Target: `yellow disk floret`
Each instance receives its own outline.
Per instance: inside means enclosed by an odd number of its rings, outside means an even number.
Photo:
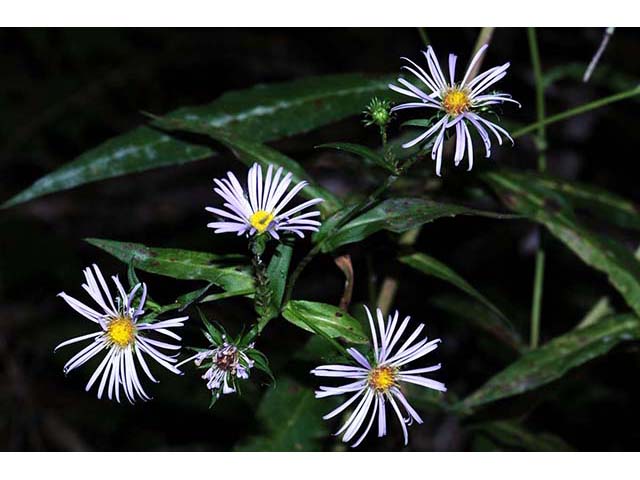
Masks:
[[[470,101],[468,96],[465,91],[454,88],[448,91],[445,95],[443,101],[443,106],[447,113],[453,116],[456,116],[468,110],[470,106]]]
[[[275,217],[269,212],[263,210],[259,210],[251,215],[249,219],[251,225],[256,229],[258,233],[263,233],[268,227]]]
[[[111,342],[119,347],[123,348],[133,343],[135,339],[136,328],[131,318],[127,316],[119,316],[110,321],[107,327],[107,334]]]
[[[387,366],[380,366],[373,369],[369,374],[368,380],[370,386],[379,392],[386,392],[390,388],[396,384],[397,369]]]

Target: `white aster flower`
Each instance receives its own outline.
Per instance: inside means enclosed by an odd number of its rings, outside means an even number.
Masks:
[[[247,355],[245,351],[254,347],[253,342],[243,349],[226,341],[223,336],[223,343],[214,349],[202,351],[177,364],[180,366],[193,360],[196,366],[200,367],[205,360],[210,360],[211,364],[202,377],[207,382],[206,386],[217,399],[222,394],[234,393],[237,389],[236,381],[239,379],[249,379],[249,370],[253,367],[254,363]],[[213,340],[209,335],[208,339],[213,342]]]
[[[292,173],[288,173],[281,179],[283,168],[279,167],[273,175],[274,166],[269,164],[264,180],[261,166],[256,163],[249,170],[247,179],[248,197],[232,171],[227,173],[228,178],[213,179],[218,188],[213,188],[225,201],[224,205],[228,210],[209,207],[205,209],[226,220],[209,223],[207,227],[214,228],[215,233],[232,233],[253,235],[267,233],[279,240],[279,232],[292,232],[303,238],[303,231],[317,231],[321,222],[311,219],[320,215],[319,210],[296,215],[303,210],[324,201],[320,198],[315,198],[283,212],[284,207],[307,185],[308,181],[302,181],[297,184],[285,195],[291,181]]]
[[[520,104],[505,93],[486,92],[488,88],[506,76],[510,63],[492,68],[470,79],[474,68],[488,45],[483,45],[474,56],[463,78],[459,83],[455,83],[455,71],[457,55],[449,54],[449,81],[448,83],[432,47],[428,47],[424,53],[430,74],[408,58],[403,58],[411,65],[402,67],[413,74],[423,83],[427,90],[422,90],[403,78],[397,79],[405,88],[390,84],[390,89],[419,101],[397,105],[392,111],[413,108],[428,108],[436,110],[438,114],[444,114],[430,128],[413,140],[403,145],[404,149],[435,136],[435,140],[432,147],[432,159],[436,159],[436,172],[439,177],[446,131],[451,128],[455,128],[455,149],[454,162],[457,167],[467,152],[469,165],[468,170],[472,169],[474,156],[470,129],[472,125],[480,136],[485,146],[486,158],[490,157],[491,145],[490,132],[495,136],[498,144],[502,144],[501,134],[508,138],[513,144],[513,140],[505,129],[481,116],[480,112],[494,105],[509,102]]]
[[[381,310],[377,309],[377,329],[369,309],[365,306],[372,334],[374,355],[373,362],[369,362],[366,357],[354,348],[346,349],[359,365],[323,365],[311,371],[315,376],[347,378],[351,383],[336,387],[322,387],[314,393],[317,398],[346,394],[353,395],[346,402],[322,418],[326,420],[336,416],[358,401],[355,408],[336,435],[344,434],[342,440],[347,443],[352,440],[368,419],[362,434],[352,446],[357,447],[364,439],[377,418],[378,438],[387,434],[386,413],[388,401],[403,428],[405,446],[408,442],[407,424],[414,422],[423,423],[421,418],[408,402],[402,390],[402,383],[410,383],[445,392],[445,384],[419,375],[441,369],[440,364],[423,368],[404,370],[406,365],[424,356],[437,348],[441,340],[437,339],[429,341],[426,337],[419,341],[415,341],[425,326],[421,323],[398,349],[396,348],[411,319],[408,315],[398,327],[399,313],[389,317],[386,326]]]
[[[151,381],[158,383],[151,373],[144,354],[172,372],[182,374],[175,366],[177,353],[173,355],[164,354],[158,349],[179,350],[180,346],[146,337],[149,332],[156,332],[179,341],[181,337],[168,329],[182,327],[188,316],[151,323],[137,323],[144,313],[143,309],[147,294],[146,284],[137,284],[128,295],[116,275],[111,277],[118,291],[115,302],[100,269],[94,263],[92,272],[91,267],[84,270],[86,283],[82,285],[99,307],[97,311],[63,292],[57,295],[62,297],[74,310],[100,327],[99,331],[70,339],[58,345],[54,351],[64,346],[86,340],[92,339],[91,343],[71,358],[64,366],[65,375],[72,370],[79,367],[97,355],[104,352],[104,358],[94,372],[86,386],[87,392],[100,377],[97,397],[101,398],[106,387],[109,400],[115,392],[115,399],[120,402],[120,390],[122,386],[126,397],[132,404],[138,396],[142,401],[151,399],[143,389],[136,367],[136,359],[147,376]],[[131,305],[139,288],[142,288],[141,297],[137,307]]]

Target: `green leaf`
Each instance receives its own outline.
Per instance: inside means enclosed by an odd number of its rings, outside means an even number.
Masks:
[[[505,330],[509,330],[513,332],[513,326],[506,316],[491,302],[448,266],[436,259],[423,253],[415,253],[413,254],[400,257],[399,261],[406,264],[419,271],[427,275],[431,275],[450,283],[469,295],[479,302],[496,315],[503,324]],[[512,337],[517,336],[512,332]]]
[[[239,291],[244,292],[252,288],[253,280],[250,268],[238,265],[246,261],[242,255],[221,255],[177,249],[149,247],[141,244],[100,239],[90,238],[87,242],[109,253],[123,262],[128,263],[132,261],[138,269],[148,272],[183,280],[205,280],[228,291]]]
[[[395,173],[393,166],[387,163],[383,155],[365,146],[357,144],[341,142],[323,144],[316,147],[317,148],[330,148],[354,154],[364,159],[366,164],[371,164],[379,166],[392,173]]]
[[[640,208],[632,202],[601,188],[572,181],[567,181],[552,176],[529,172],[524,173],[508,170],[501,170],[501,173],[520,182],[531,183],[535,188],[544,193],[560,195],[576,209],[587,211],[602,220],[624,228],[640,230]]]
[[[167,114],[169,118],[199,125],[203,123],[215,128],[228,128],[257,142],[265,142],[305,132],[359,113],[372,96],[393,96],[387,86],[392,77],[379,76],[373,77],[355,74],[314,77],[269,85],[259,85],[249,89],[229,92],[207,105],[182,108]],[[208,157],[215,153],[208,147],[190,144],[150,127],[142,126],[107,141],[40,179],[32,185],[3,204],[3,209],[43,195],[76,187],[87,183],[169,165],[178,165]]]
[[[605,354],[622,341],[640,339],[640,318],[631,314],[609,317],[589,326],[571,331],[554,339],[543,346],[527,353],[492,378],[464,401],[461,406],[468,408],[475,408],[485,404],[533,390],[560,378],[570,370],[579,366],[594,358]]]
[[[526,350],[519,335],[510,327],[506,324],[502,318],[478,303],[456,294],[454,295],[446,294],[430,299],[430,303],[442,310],[456,317],[460,318],[469,324],[483,330],[515,350],[521,352]]]
[[[312,391],[301,386],[292,380],[285,377],[279,379],[275,387],[268,390],[264,396],[257,410],[256,415],[264,430],[263,434],[251,438],[236,447],[236,451],[317,451],[321,446],[320,441],[328,435],[326,423],[322,420],[322,416],[325,412],[326,405],[316,400]]]
[[[478,210],[456,205],[439,203],[419,198],[392,198],[384,201],[368,211],[349,222],[323,242],[322,251],[326,253],[344,245],[362,240],[372,234],[384,229],[394,232],[400,233],[443,217],[453,217],[459,215],[469,215],[484,216],[494,218],[513,218],[513,216]]]
[[[549,451],[574,451],[564,440],[554,435],[547,433],[533,433],[527,430],[521,425],[513,421],[495,421],[472,425],[467,429],[479,436],[488,437],[491,441],[485,445],[490,448],[482,448],[482,450],[501,451],[534,451],[538,452]]]
[[[272,148],[254,140],[253,137],[244,137],[231,131],[212,127],[206,124],[197,124],[165,118],[156,117],[153,125],[169,130],[175,130],[206,135],[220,142],[229,148],[239,160],[249,167],[258,162],[264,168],[268,168],[269,165],[282,166],[284,170],[292,173],[292,180],[295,184],[305,179],[309,184],[299,194],[308,199],[321,198],[325,201],[317,206],[323,213],[328,214],[338,210],[342,205],[339,199],[330,192],[316,184],[297,162]]]
[[[293,250],[293,246],[283,243],[279,243],[271,259],[267,268],[267,275],[272,293],[271,297],[273,314],[272,318],[278,315],[281,307]]]
[[[364,333],[360,324],[356,319],[347,313],[332,305],[314,302],[298,300],[292,300],[287,303],[284,308],[283,313],[284,318],[295,325],[305,330],[315,333],[321,332],[331,338],[341,338],[350,343],[368,343],[368,338]]]
[[[528,176],[507,172],[491,172],[484,175],[485,179],[501,197],[508,207],[544,225],[554,236],[560,240],[584,261],[588,265],[606,274],[610,282],[620,293],[635,312],[640,314],[640,263],[634,256],[633,252],[611,239],[597,235],[579,224],[571,207],[570,201],[560,193],[541,188],[535,181],[530,181]]]

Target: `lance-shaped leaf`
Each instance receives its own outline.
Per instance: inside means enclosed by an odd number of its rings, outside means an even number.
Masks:
[[[384,229],[393,232],[400,233],[443,217],[454,217],[458,215],[471,215],[495,218],[513,218],[513,216],[472,209],[462,206],[435,202],[419,198],[392,198],[384,201],[346,224],[330,235],[323,242],[321,250],[325,253],[344,245],[362,240],[372,234]]]
[[[559,437],[548,433],[534,433],[529,431],[519,424],[513,421],[495,421],[468,426],[467,430],[475,434],[474,450],[491,451],[572,451],[575,450]]]
[[[330,338],[340,338],[351,343],[368,343],[367,337],[364,333],[360,324],[356,319],[347,313],[332,305],[322,303],[298,300],[292,300],[287,303],[284,308],[282,313],[285,319],[297,326],[310,332],[325,335]]]
[[[239,160],[249,167],[258,162],[264,169],[271,165],[284,167],[284,171],[292,173],[292,181],[296,183],[304,180],[310,183],[298,194],[309,199],[322,198],[323,202],[318,207],[325,213],[330,213],[338,209],[341,205],[340,200],[327,190],[317,185],[297,162],[274,149],[254,140],[253,137],[246,137],[225,129],[215,128],[203,123],[188,122],[167,118],[155,117],[154,124],[160,128],[199,134],[208,136],[220,142],[229,148]]]
[[[622,341],[640,339],[640,318],[630,314],[609,317],[589,326],[571,331],[554,339],[543,346],[527,353],[491,379],[463,402],[462,407],[473,408],[498,400],[533,390],[560,378],[570,370],[579,366],[594,358],[605,354]]]
[[[530,172],[524,173],[505,169],[500,171],[499,175],[504,175],[521,183],[529,183],[537,188],[542,193],[561,195],[565,199],[577,210],[587,212],[600,219],[624,228],[640,230],[640,207],[632,202],[601,188],[572,181],[567,181],[553,176]]]
[[[502,323],[501,332],[508,332],[506,335],[512,346],[519,345],[519,341],[511,323],[505,315],[492,303],[483,295],[479,292],[463,278],[445,264],[434,258],[423,253],[414,253],[414,254],[403,256],[399,258],[400,262],[404,263],[421,272],[427,275],[431,275],[450,283],[469,295],[492,312],[497,317],[499,322]]]
[[[207,105],[182,108],[167,114],[170,118],[200,124],[204,123],[214,128],[228,128],[241,135],[246,135],[258,142],[270,141],[308,131],[359,113],[372,96],[390,97],[391,93],[386,85],[393,77],[373,77],[355,74],[313,77],[270,85],[259,85],[249,89],[229,92]],[[107,141],[40,179],[31,186],[3,204],[4,209],[46,194],[68,189],[91,182],[169,165],[177,165],[205,158],[214,154],[209,147],[193,145],[175,138],[168,134],[146,126],[142,126]]]
[[[316,147],[317,148],[330,148],[354,154],[362,158],[367,165],[374,165],[382,168],[392,173],[396,173],[394,167],[387,162],[382,154],[375,151],[365,146],[357,144],[341,142],[323,144]]]
[[[606,274],[610,282],[620,293],[635,312],[640,314],[640,263],[634,256],[633,252],[611,239],[597,235],[579,224],[573,212],[570,200],[557,191],[550,191],[529,180],[527,176],[505,172],[491,172],[483,176],[500,196],[508,207],[542,224],[576,254],[588,265]]]
[[[501,317],[497,316],[494,312],[476,302],[458,294],[444,294],[430,299],[429,303],[463,321],[468,324],[485,331],[497,339],[519,352],[526,350],[518,333],[508,326]]]
[[[283,243],[279,243],[275,250],[267,268],[267,276],[269,279],[269,284],[272,293],[271,297],[272,305],[271,304],[272,311],[271,316],[272,318],[278,315],[281,307],[289,270],[293,249],[292,245]]]
[[[251,438],[237,446],[234,450],[241,451],[316,451],[320,448],[320,441],[328,435],[326,423],[322,419],[322,415],[326,413],[327,404],[316,400],[311,389],[305,388],[290,379],[280,377],[273,387],[266,392],[257,410],[256,415],[264,430],[263,434]]]
[[[249,267],[242,265],[247,259],[240,255],[217,255],[208,253],[168,248],[155,248],[136,243],[90,238],[89,243],[105,251],[127,264],[131,261],[137,269],[178,279],[187,280],[204,280],[220,287],[229,292],[237,292],[241,294],[252,289],[253,283],[253,278]]]

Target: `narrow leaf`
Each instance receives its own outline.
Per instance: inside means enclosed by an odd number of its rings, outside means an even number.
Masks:
[[[283,243],[279,243],[271,259],[267,268],[267,275],[272,293],[271,297],[272,303],[272,316],[274,317],[279,314],[286,284],[293,250],[293,246]]]
[[[571,207],[570,201],[559,192],[546,190],[524,176],[507,172],[491,172],[483,176],[500,196],[508,207],[542,224],[576,254],[588,265],[606,274],[610,282],[620,293],[635,312],[640,314],[640,263],[634,256],[633,252],[611,239],[597,235],[579,224]]]
[[[244,137],[231,131],[212,127],[204,123],[200,124],[159,117],[154,120],[154,125],[169,130],[175,130],[206,135],[227,146],[242,163],[249,167],[258,162],[265,169],[272,165],[276,167],[281,166],[286,171],[292,173],[292,182],[297,183],[304,180],[310,183],[299,194],[309,199],[322,198],[323,202],[318,207],[325,213],[331,213],[341,207],[341,201],[327,190],[317,185],[297,162],[274,149],[254,140],[253,137]]]
[[[145,271],[184,280],[204,280],[220,287],[227,291],[245,291],[252,288],[253,282],[251,271],[247,266],[238,266],[246,260],[242,255],[218,255],[200,252],[176,249],[150,247],[136,243],[90,238],[87,242],[109,253],[125,263],[133,262],[136,268]]]
[[[330,148],[354,154],[365,160],[365,164],[378,166],[392,173],[395,173],[393,167],[387,163],[383,155],[365,146],[357,144],[341,142],[323,144],[316,147],[317,148]]]
[[[507,317],[492,303],[465,280],[445,264],[434,258],[423,253],[416,253],[411,255],[407,255],[399,258],[400,261],[427,275],[431,275],[450,283],[469,295],[479,302],[495,314],[504,325],[505,329],[513,331],[513,327]]]
[[[318,330],[326,335],[330,338],[341,338],[348,342],[355,343],[368,343],[368,338],[364,333],[360,324],[355,318],[336,307],[328,304],[298,300],[294,300],[287,303],[284,308],[283,313],[284,318],[295,325],[303,329],[314,333]]]
[[[526,354],[492,378],[463,402],[463,407],[474,408],[498,400],[533,390],[560,378],[570,370],[579,366],[594,358],[605,354],[622,341],[640,339],[640,318],[631,314],[609,317],[589,326],[571,331],[554,339],[545,345]]]
[[[394,198],[383,201],[368,211],[349,222],[324,241],[321,249],[325,253],[347,244],[359,241],[383,229],[398,233],[403,232],[443,217],[454,217],[458,215],[472,215],[496,218],[513,218],[513,216],[478,210],[456,205],[439,203],[419,198]]]
[[[371,77],[358,74],[313,77],[269,85],[259,85],[249,89],[229,92],[207,105],[182,108],[167,114],[171,118],[219,128],[229,128],[241,135],[249,135],[254,141],[261,142],[270,141],[308,131],[359,113],[372,96],[390,97],[391,93],[387,86],[392,77]],[[48,194],[96,181],[165,166],[182,164],[211,156],[214,152],[208,147],[192,145],[149,127],[142,126],[107,141],[40,179],[31,186],[3,204],[5,208]]]

